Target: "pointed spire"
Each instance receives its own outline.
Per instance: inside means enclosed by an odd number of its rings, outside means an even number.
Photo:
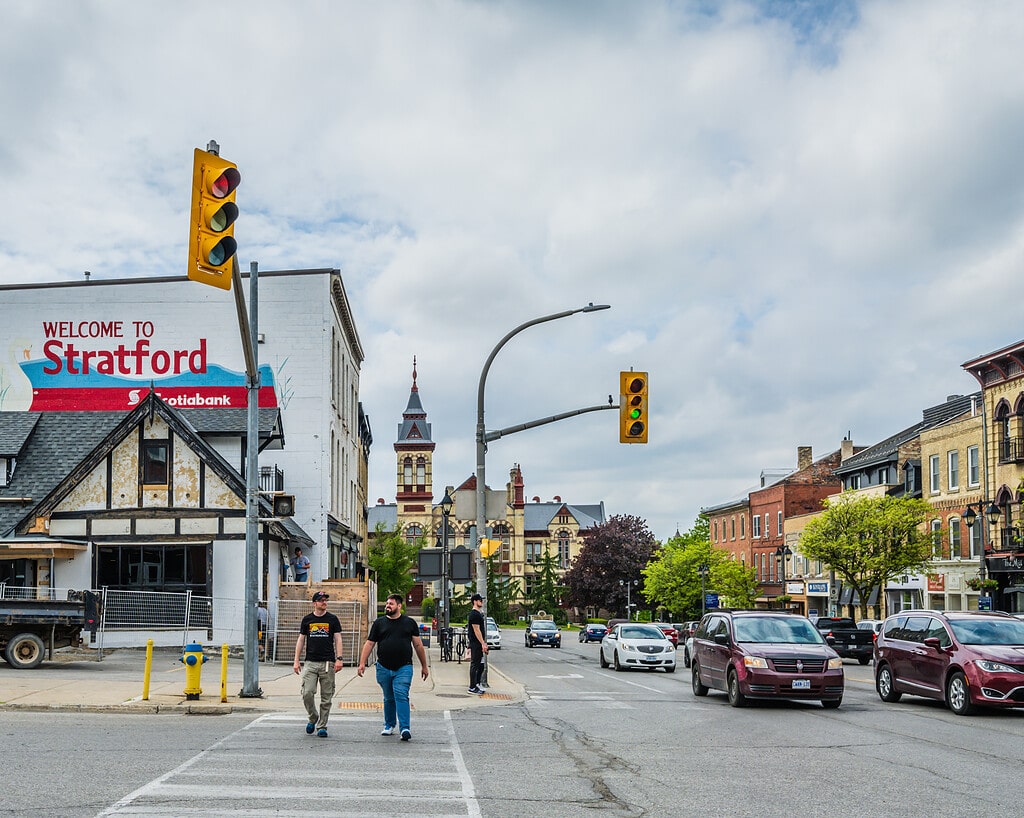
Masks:
[[[416,357],[414,354],[413,365],[413,373],[412,371],[413,382],[411,392],[418,392],[418,387],[416,382],[417,378]]]

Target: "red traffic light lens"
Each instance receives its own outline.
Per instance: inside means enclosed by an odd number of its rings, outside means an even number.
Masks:
[[[211,185],[211,192],[214,197],[219,198],[224,198],[237,188],[240,182],[240,175],[236,168],[227,168],[221,174]]]
[[[630,381],[628,389],[630,393],[637,393],[641,391],[644,387],[644,380],[641,378],[635,378]]]

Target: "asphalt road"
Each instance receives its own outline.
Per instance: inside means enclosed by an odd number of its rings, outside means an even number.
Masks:
[[[1016,783],[1024,756],[1024,711],[957,717],[937,703],[907,698],[895,706],[880,703],[871,683],[871,668],[847,662],[847,694],[839,711],[825,711],[816,703],[769,703],[733,710],[721,693],[698,699],[690,692],[689,671],[619,673],[598,668],[598,645],[580,645],[572,632],[561,649],[525,649],[521,632],[507,630],[492,662],[525,685],[530,695],[525,703],[450,713],[413,713],[413,742],[379,737],[379,715],[372,712],[332,717],[329,740],[306,737],[301,713],[223,716],[117,716],[98,714],[0,712],[5,785],[0,796],[0,815],[224,814],[265,815],[300,814],[420,816],[454,815],[516,817],[732,815],[745,816],[846,816],[1017,814]]]

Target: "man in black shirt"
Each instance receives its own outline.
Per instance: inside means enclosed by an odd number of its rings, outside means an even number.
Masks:
[[[340,622],[335,615],[327,611],[328,593],[317,592],[312,595],[313,611],[302,619],[296,644],[293,669],[296,674],[300,674],[300,657],[305,647],[305,663],[301,666],[302,698],[308,716],[307,735],[316,731],[319,737],[327,737],[327,724],[335,690],[335,673],[342,668],[342,643]],[[315,697],[318,684],[320,689],[320,702],[317,708]]]
[[[409,741],[411,737],[409,692],[413,673],[412,656],[414,648],[420,663],[422,680],[428,679],[427,656],[419,634],[419,627],[411,617],[402,615],[402,595],[390,594],[385,605],[385,615],[378,617],[372,625],[361,652],[357,673],[362,678],[372,647],[377,646],[376,679],[383,692],[384,723],[381,735],[388,736],[393,735],[397,724],[402,741]]]
[[[468,692],[474,694],[480,694],[484,692],[480,685],[483,672],[483,656],[489,651],[485,638],[486,624],[482,611],[483,597],[478,593],[474,593],[471,598],[473,608],[470,612],[467,619],[467,633],[470,650],[470,675]]]

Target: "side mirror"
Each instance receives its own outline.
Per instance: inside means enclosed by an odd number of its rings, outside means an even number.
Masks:
[[[728,646],[729,641],[728,635],[719,633],[714,636],[714,642],[719,645]]]
[[[924,639],[923,644],[927,647],[932,648],[936,650],[941,650],[941,645],[939,637],[928,637]]]

